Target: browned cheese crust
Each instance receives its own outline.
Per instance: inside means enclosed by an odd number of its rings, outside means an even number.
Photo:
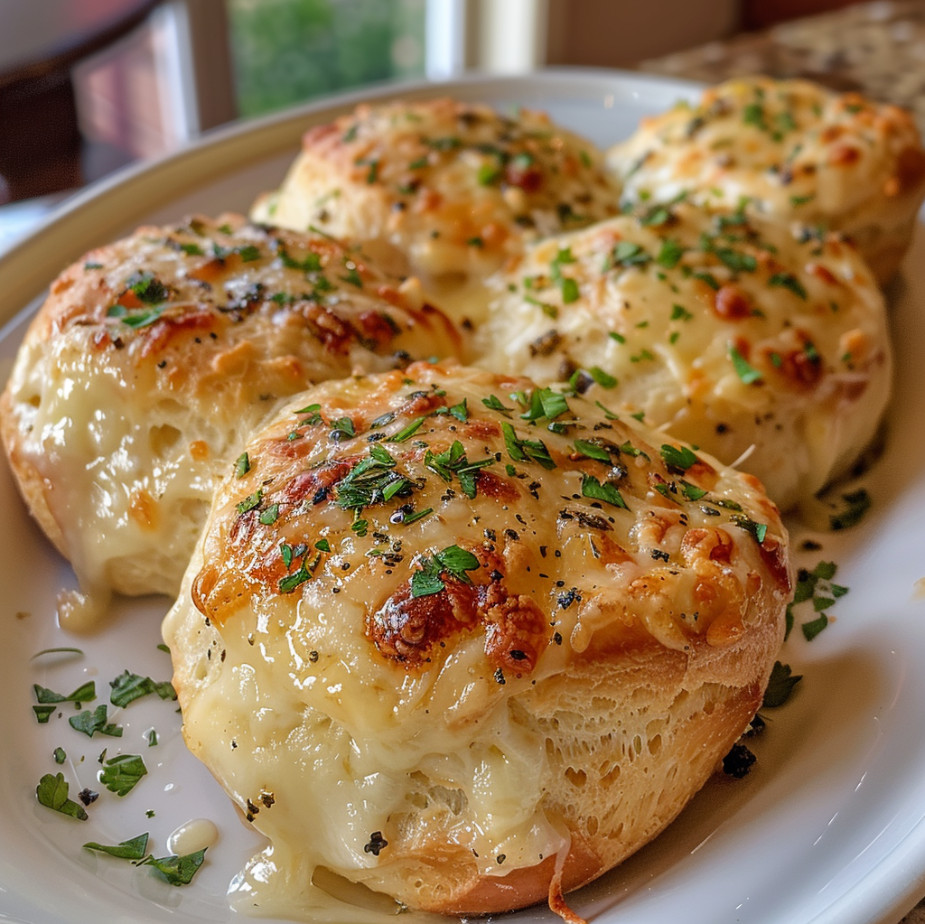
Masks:
[[[758,477],[782,510],[806,501],[848,470],[874,438],[888,403],[892,381],[892,348],[885,299],[856,248],[839,235],[793,233],[786,225],[757,217],[745,209],[727,210],[680,202],[652,206],[640,214],[622,216],[540,242],[493,279],[487,319],[476,334],[476,363],[494,371],[526,375],[541,383],[567,382],[617,412],[642,414],[648,425],[661,428]]]
[[[578,887],[614,866],[661,831],[700,788],[758,709],[782,634],[791,581],[786,530],[759,483],[676,440],[606,413],[590,401],[487,372],[417,363],[404,371],[328,383],[302,394],[248,441],[245,464],[222,482],[177,602],[165,622],[188,743],[273,847],[252,865],[256,898],[308,895],[311,876],[319,867],[389,895],[409,907],[447,913],[501,912],[546,899],[567,916],[560,892]]]
[[[809,81],[753,77],[732,80],[705,90],[697,104],[680,104],[665,113],[644,120],[635,134],[609,151],[607,159],[629,202],[669,201],[681,193],[734,208],[747,201],[749,209],[782,221],[817,226],[851,235],[882,285],[894,274],[909,244],[919,208],[925,195],[925,152],[912,115],[896,106],[876,103],[856,93],[838,94]]]
[[[128,238],[91,252],[60,275],[28,331],[2,399],[0,425],[14,473],[33,513],[60,550],[71,560],[85,590],[175,593],[212,494],[214,479],[251,427],[289,396],[320,380],[405,366],[412,358],[457,355],[461,342],[450,322],[425,302],[413,283],[403,286],[369,266],[354,251],[327,238],[250,225],[238,215],[215,220],[196,218],[175,226],[142,228]]]
[[[259,199],[252,214],[256,219],[298,229],[317,227],[346,239],[361,242],[365,250],[394,272],[417,274],[445,298],[462,282],[471,281],[476,292],[481,277],[521,250],[524,240],[586,225],[618,212],[618,189],[604,170],[602,154],[588,141],[554,124],[546,114],[523,108],[508,116],[482,104],[439,99],[360,106],[352,113],[306,132],[302,151],[278,190]],[[462,315],[477,315],[479,309],[468,292],[466,298],[443,306]]]

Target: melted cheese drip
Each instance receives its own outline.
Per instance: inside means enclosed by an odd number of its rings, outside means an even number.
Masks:
[[[81,591],[60,601],[60,619],[67,627],[85,631],[100,621],[112,590],[127,594],[176,593],[218,477],[232,465],[247,432],[285,398],[312,382],[362,371],[393,369],[411,356],[455,353],[460,343],[454,328],[437,310],[423,304],[418,284],[397,285],[370,266],[356,264],[349,253],[327,239],[311,239],[249,226],[240,217],[228,216],[228,227],[204,220],[179,228],[148,228],[93,253],[60,275],[21,346],[4,397],[14,471],[41,524],[75,569]],[[131,280],[155,279],[167,298],[150,309],[158,316],[151,323],[129,324],[117,312],[141,310]],[[323,297],[309,297],[305,270],[297,268],[307,251],[325,282]],[[357,275],[344,282],[343,268]]]
[[[263,647],[261,660],[275,664],[288,648],[293,654],[290,671],[268,671],[255,660],[255,649],[237,634],[226,640],[223,674],[185,712],[186,722],[212,753],[231,755],[223,764],[224,783],[243,803],[249,798],[258,808],[259,828],[276,845],[252,861],[234,886],[235,905],[308,918],[331,910],[330,897],[309,884],[318,866],[362,882],[364,869],[375,870],[376,860],[363,846],[387,818],[408,811],[408,776],[426,777],[442,798],[465,806],[448,838],[474,851],[481,873],[499,876],[561,850],[564,835],[541,809],[545,742],[515,722],[506,706],[485,704],[484,684],[474,683],[460,691],[451,677],[482,656],[478,645],[460,646],[443,669],[443,677],[408,677],[397,698],[378,694],[389,678],[357,649],[369,643],[361,636],[340,640],[340,653],[323,672],[299,674],[300,649],[305,650],[298,624],[285,641]],[[299,793],[299,804],[262,805],[255,794],[268,791],[282,799]],[[338,631],[333,625],[328,632],[314,633],[309,644],[328,650]],[[422,708],[451,717],[444,725],[416,721]],[[491,819],[491,832],[480,831],[474,819]],[[361,611],[354,623],[363,626]]]
[[[199,818],[190,820],[179,826],[170,834],[167,840],[167,847],[170,852],[176,855],[184,855],[212,847],[218,841],[219,833],[215,824],[211,820]]]
[[[566,432],[540,431],[559,464],[551,471],[521,462],[535,480],[502,480],[505,437],[481,398],[521,384],[482,373],[419,364],[405,373],[320,386],[291,407],[318,400],[328,415],[374,419],[390,406],[406,408],[387,424],[391,433],[418,417],[405,398],[437,384],[446,407],[464,401],[470,412],[464,422],[449,414],[428,414],[415,435],[436,451],[455,439],[465,440],[473,460],[498,454],[497,471],[473,499],[463,497],[421,464],[421,446],[386,440],[402,473],[415,480],[415,504],[433,514],[411,524],[393,527],[398,500],[368,507],[369,531],[361,537],[351,527],[352,514],[306,487],[306,505],[293,493],[272,517],[242,519],[238,501],[263,484],[266,503],[330,461],[368,451],[368,431],[358,430],[352,442],[329,437],[327,426],[308,429],[296,441],[286,412],[253,439],[249,474],[224,483],[163,633],[174,655],[186,740],[253,824],[274,845],[252,861],[233,887],[238,907],[328,921],[331,898],[313,879],[317,871],[413,899],[414,882],[435,874],[419,871],[432,856],[442,877],[493,879],[569,853],[569,831],[547,797],[559,772],[551,755],[545,698],[601,630],[645,634],[680,654],[693,643],[711,646],[710,625],[753,618],[742,598],[750,586],[756,611],[785,590],[765,573],[755,538],[729,520],[728,507],[704,511],[701,504],[670,501],[649,487],[650,468],[661,458],[655,445],[639,441],[640,459],[621,477],[626,509],[589,505],[582,494],[584,463],[573,461],[575,439],[603,431],[617,445],[642,435],[607,419],[580,398],[569,399],[585,413]],[[375,646],[368,633],[371,617],[416,572],[418,556],[455,542],[475,547],[495,562],[510,614],[522,598],[536,602],[538,648],[531,669],[499,668],[487,654],[487,639],[499,623],[438,637],[417,661],[397,662]],[[784,540],[777,513],[750,480],[702,461],[697,466],[716,498],[728,497]],[[296,593],[282,592],[272,570],[281,542],[297,537],[309,547],[323,537],[328,548]],[[518,623],[526,648],[533,642],[531,622]],[[392,562],[383,553],[400,542],[401,554]],[[693,685],[698,667],[687,668]]]
[[[406,924],[446,924],[446,917],[418,912],[410,912],[389,897],[353,883],[322,867],[313,870],[286,848],[268,848],[253,858],[231,883],[228,893],[231,909],[242,914],[298,919],[326,924],[391,924],[398,914]]]

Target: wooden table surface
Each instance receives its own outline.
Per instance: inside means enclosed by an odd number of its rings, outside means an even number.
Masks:
[[[729,77],[761,73],[776,77],[807,77],[837,90],[856,90],[873,99],[903,106],[914,112],[921,131],[925,134],[925,3],[920,0],[879,0],[848,7],[839,11],[787,22],[762,32],[744,34],[659,58],[639,62],[639,70],[714,84]]]

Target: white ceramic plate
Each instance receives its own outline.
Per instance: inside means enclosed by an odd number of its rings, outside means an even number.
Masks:
[[[804,678],[790,704],[768,713],[769,729],[753,746],[760,760],[747,779],[712,781],[667,832],[617,870],[573,897],[575,909],[600,924],[627,922],[865,924],[894,921],[925,893],[925,579],[925,453],[921,452],[922,368],[925,363],[925,283],[912,270],[925,265],[925,234],[921,227],[901,279],[891,294],[898,348],[896,395],[884,454],[862,481],[875,502],[868,517],[855,529],[812,537],[822,547],[801,554],[807,566],[829,559],[838,563],[837,582],[851,589],[830,611],[833,623],[809,644],[796,629],[781,654]],[[113,719],[124,726],[123,738],[87,737],[69,728],[70,704],[43,726],[32,717],[34,682],[66,694],[95,678],[100,703],[108,699],[108,683],[125,669],[160,680],[170,678],[169,657],[157,648],[165,599],[124,602],[109,626],[93,637],[73,638],[56,627],[54,599],[59,589],[75,585],[72,574],[31,523],[3,465],[0,471],[0,584],[6,602],[0,612],[0,686],[5,698],[0,713],[0,922],[199,922],[227,920],[226,886],[258,844],[210,777],[182,746],[174,704],[150,697],[130,705]],[[256,193],[277,185],[307,126],[353,105],[361,97],[354,95],[217,134],[172,158],[125,174],[75,199],[42,229],[0,259],[3,328],[0,337],[4,379],[34,302],[61,268],[92,246],[126,233],[142,222],[171,222],[192,211],[245,210]],[[522,104],[545,108],[559,121],[606,145],[629,133],[641,115],[664,109],[693,88],[670,81],[602,71],[546,72],[528,79],[475,79],[447,86],[389,88],[362,96],[452,94],[505,107]],[[179,889],[159,881],[150,870],[81,849],[85,840],[113,844],[147,831],[155,857],[167,855],[167,836],[181,823],[204,816],[219,825],[220,837],[193,883]],[[73,799],[83,786],[103,791],[83,823],[37,805],[34,788],[43,774],[63,771]],[[143,756],[149,772],[125,798],[117,798],[95,781],[102,749]],[[546,909],[531,909],[506,918],[520,924],[557,921]],[[56,645],[80,647],[83,656],[31,656]],[[61,766],[52,757],[56,746],[68,752]],[[147,744],[151,727],[159,732],[156,746]]]

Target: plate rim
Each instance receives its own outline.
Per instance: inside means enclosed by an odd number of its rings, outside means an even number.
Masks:
[[[210,130],[198,138],[163,156],[132,164],[76,192],[51,212],[40,225],[0,254],[0,278],[5,278],[5,302],[0,308],[0,325],[16,315],[8,306],[25,306],[40,295],[60,270],[96,244],[104,244],[115,238],[128,223],[143,224],[143,216],[162,204],[165,187],[176,197],[195,190],[197,183],[224,174],[291,149],[296,151],[301,134],[311,125],[349,111],[357,104],[397,97],[419,100],[447,94],[474,101],[486,96],[536,95],[539,89],[553,95],[558,102],[635,88],[635,93],[657,91],[683,96],[697,91],[703,85],[661,75],[606,68],[549,67],[524,75],[490,75],[475,73],[448,80],[384,82],[342,92],[251,119],[241,120]],[[218,166],[212,160],[217,153],[224,158]],[[84,224],[94,228],[89,236]]]
[[[465,99],[550,93],[557,102],[637,88],[641,92],[674,93],[678,97],[698,92],[703,84],[662,75],[605,68],[550,67],[524,75],[471,74],[447,80],[388,82],[354,89],[211,130],[199,138],[162,157],[132,165],[76,193],[56,208],[41,225],[0,254],[0,278],[4,279],[5,298],[0,310],[0,326],[29,309],[59,271],[87,250],[91,236],[103,244],[128,223],[141,223],[144,215],[163,203],[165,188],[174,198],[194,190],[199,181],[216,178],[215,153],[223,153],[218,173],[229,173],[294,148],[306,127],[352,109],[358,103],[394,98],[422,99],[453,94]],[[868,924],[896,922],[925,896],[925,817],[894,847],[891,853],[812,919],[812,924]],[[10,920],[0,910],[0,920]]]

